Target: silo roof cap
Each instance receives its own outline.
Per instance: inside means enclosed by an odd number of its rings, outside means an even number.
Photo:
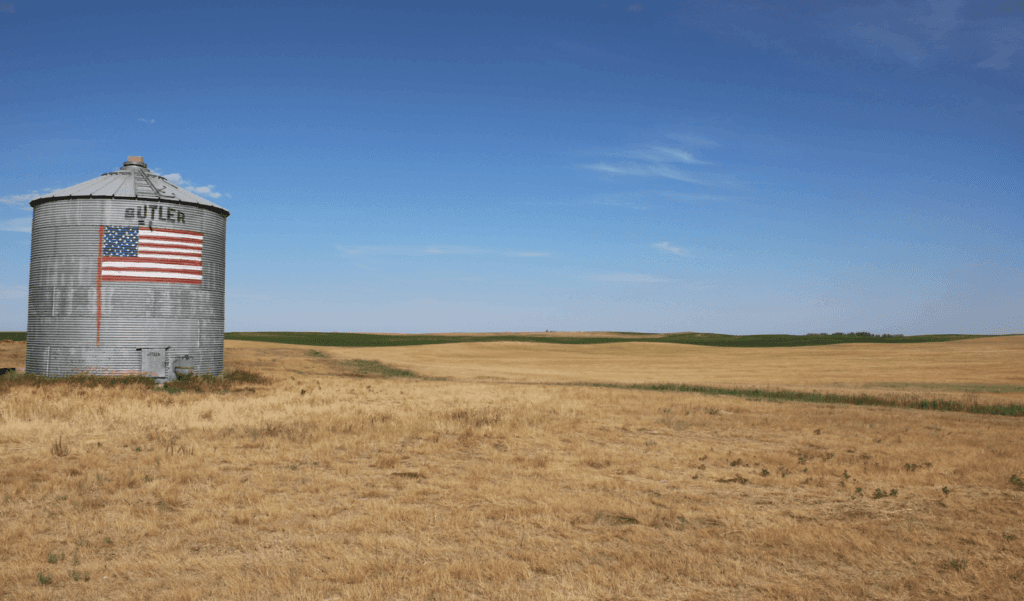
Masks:
[[[99,177],[63,189],[52,191],[31,201],[31,206],[54,200],[85,198],[109,198],[169,202],[197,206],[212,210],[225,216],[230,215],[227,210],[204,198],[171,182],[164,177],[154,173],[148,169],[141,156],[130,156],[118,171],[103,174]]]

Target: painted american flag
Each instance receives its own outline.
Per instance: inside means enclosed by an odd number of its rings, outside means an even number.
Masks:
[[[123,226],[104,226],[103,231],[102,255],[100,259],[101,281],[160,282],[198,284],[202,282],[202,259],[203,233],[189,231]]]

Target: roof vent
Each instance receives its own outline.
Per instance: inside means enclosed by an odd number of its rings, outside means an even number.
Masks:
[[[143,161],[143,156],[129,156],[127,162],[124,163],[124,166],[134,165],[138,165],[144,168],[147,166]]]

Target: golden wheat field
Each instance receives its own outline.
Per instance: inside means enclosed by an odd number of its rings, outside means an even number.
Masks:
[[[822,347],[735,349],[641,342],[581,346],[499,342],[381,348],[331,348],[227,341],[226,368],[260,373],[266,380],[177,393],[136,384],[108,388],[69,384],[0,387],[0,599],[304,600],[353,599],[1021,599],[1024,590],[1024,418],[879,407],[755,401],[736,397],[562,385],[566,382],[670,382],[866,390],[1019,403],[1024,393],[1024,336],[923,344],[847,344]],[[24,343],[0,344],[0,366],[24,365]],[[399,377],[382,363],[425,376]]]

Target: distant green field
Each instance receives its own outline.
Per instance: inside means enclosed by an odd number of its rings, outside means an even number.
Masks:
[[[344,347],[362,347],[405,346],[467,342],[515,341],[561,344],[601,344],[631,341],[657,342],[726,347],[788,347],[856,343],[902,344],[959,340],[988,337],[983,335],[930,335],[886,338],[852,335],[759,335],[739,336],[693,333],[665,334],[655,338],[649,337],[578,337],[503,335],[462,336],[458,335],[406,335],[302,332],[235,332],[225,334],[225,339],[321,346]]]
[[[946,334],[886,338],[850,335],[758,335],[738,336],[704,333],[663,334],[657,337],[632,332],[616,333],[626,335],[617,337],[523,336],[499,334],[476,336],[444,335],[406,335],[304,332],[234,332],[225,334],[226,340],[244,340],[318,346],[353,347],[407,346],[464,342],[512,341],[537,342],[556,344],[602,344],[635,340],[642,341],[725,347],[789,347],[855,343],[898,344],[951,341],[995,336]],[[26,332],[0,332],[0,339],[26,341]]]

